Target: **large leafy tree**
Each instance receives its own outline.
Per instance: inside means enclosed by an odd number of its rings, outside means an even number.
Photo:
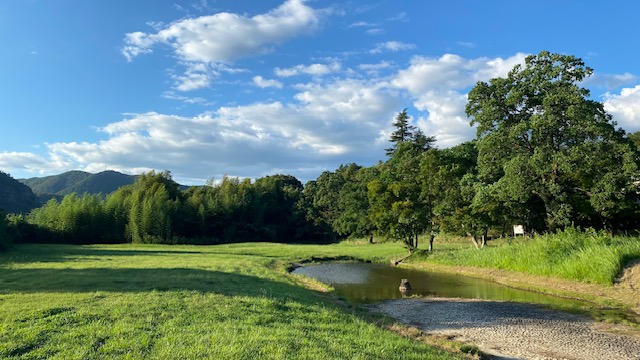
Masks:
[[[504,78],[493,78],[488,83],[479,81],[470,93],[466,113],[477,126],[478,166],[478,179],[488,187],[484,193],[491,193],[500,199],[522,204],[527,202],[542,204],[546,229],[551,230],[573,224],[611,226],[614,219],[633,207],[638,177],[638,156],[633,146],[604,110],[603,104],[589,98],[589,91],[579,85],[593,72],[581,59],[568,55],[554,54],[544,51],[539,54],[527,57],[524,66],[518,65]]]
[[[380,176],[368,184],[368,194],[370,205],[370,218],[380,234],[387,237],[401,240],[412,253],[418,246],[418,237],[432,227],[431,219],[433,215],[431,199],[423,194],[423,185],[420,166],[421,158],[425,152],[432,148],[434,141],[434,137],[428,137],[409,122],[409,118],[405,109],[397,115],[394,125],[396,129],[391,135],[390,140],[392,147],[386,150],[390,157],[388,161],[381,166]]]
[[[367,193],[367,183],[377,177],[377,167],[365,168],[353,163],[352,164],[342,165],[334,172],[325,171],[315,180],[309,181],[304,187],[304,196],[300,205],[305,210],[307,219],[315,225],[317,230],[323,231],[323,236],[333,239],[337,235],[344,237],[362,237],[369,236],[369,240],[373,242],[372,235],[374,228],[369,216],[369,205]]]

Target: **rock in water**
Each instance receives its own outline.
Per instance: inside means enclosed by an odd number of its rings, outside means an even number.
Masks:
[[[410,284],[408,280],[409,279],[402,279],[399,288],[400,291],[407,291],[412,289]]]

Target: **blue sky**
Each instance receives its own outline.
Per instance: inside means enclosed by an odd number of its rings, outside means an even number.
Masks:
[[[383,159],[394,115],[405,108],[425,134],[437,136],[437,146],[443,149],[473,138],[475,133],[464,113],[467,92],[477,82],[504,75],[527,55],[546,50],[581,57],[595,72],[585,84],[594,99],[602,102],[620,126],[629,132],[640,131],[640,54],[637,17],[640,7],[636,1],[609,2],[580,0],[544,1],[432,1],[220,0],[173,1],[157,0],[73,0],[14,0],[0,2],[0,42],[4,48],[0,61],[0,120],[0,169],[17,178],[49,175],[76,169],[94,172],[110,169],[133,174],[151,170],[170,170],[177,181],[187,184],[202,184],[211,177],[219,179],[224,175],[255,178],[278,173],[292,174],[304,181],[316,178],[324,170],[335,170],[340,164],[354,162],[369,166]]]

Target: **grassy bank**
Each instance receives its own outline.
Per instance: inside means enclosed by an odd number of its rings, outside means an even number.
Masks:
[[[300,286],[295,278],[283,271],[285,263],[312,258],[331,258],[344,256],[373,261],[396,257],[406,252],[397,244],[362,245],[342,244],[327,246],[259,244],[235,244],[209,247],[183,246],[139,246],[125,245],[99,246],[29,245],[0,256],[0,358],[43,358],[66,359],[121,358],[185,359],[192,358],[239,359],[271,358],[276,359],[373,359],[423,359],[450,358],[454,356],[383,329],[357,310],[335,303],[329,298]]]
[[[571,228],[556,234],[539,236],[532,239],[524,238],[491,241],[488,246],[479,251],[469,245],[462,246],[460,243],[446,244],[427,257],[416,256],[411,260],[415,262],[426,261],[447,265],[483,267],[508,270],[537,275],[551,276],[576,281],[611,286],[627,262],[640,257],[640,237],[611,237],[604,233],[590,230],[582,231]]]

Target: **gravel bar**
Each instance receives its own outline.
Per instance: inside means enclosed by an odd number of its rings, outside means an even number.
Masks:
[[[535,305],[495,301],[462,299],[436,298],[419,298],[391,300],[366,306],[371,310],[391,316],[400,322],[420,329],[427,333],[444,335],[479,347],[483,352],[501,359],[619,359],[640,360],[640,337],[629,335],[614,334],[603,330],[604,325],[581,316],[543,308]]]

